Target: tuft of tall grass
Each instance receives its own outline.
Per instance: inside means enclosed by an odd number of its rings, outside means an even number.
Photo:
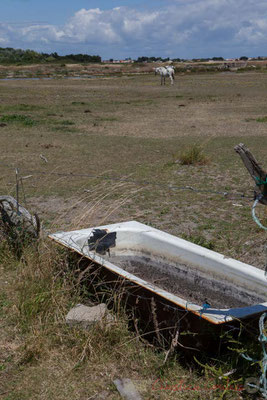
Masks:
[[[94,283],[99,287],[103,287],[104,292],[96,294],[96,287],[91,294],[86,287],[86,281],[90,275],[90,268],[83,271],[71,256],[70,252],[54,244],[43,235],[37,242],[25,244],[22,249],[22,253],[19,259],[5,241],[1,241],[0,260],[6,267],[14,270],[15,280],[12,286],[12,300],[6,300],[5,296],[0,303],[2,310],[7,301],[12,303],[10,319],[26,339],[21,349],[20,363],[31,363],[46,355],[50,347],[54,348],[58,346],[70,349],[77,358],[76,361],[94,354],[96,358],[103,349],[105,354],[116,343],[122,344],[123,338],[131,336],[128,331],[128,322],[123,310],[119,312],[120,306],[116,306],[117,318],[111,327],[104,324],[97,326],[91,331],[89,340],[88,333],[76,328],[70,328],[66,326],[65,317],[70,308],[79,303],[91,305],[112,297],[113,292],[108,293],[108,289],[99,281]],[[103,224],[115,212],[127,202],[129,197],[136,193],[136,189],[130,189],[128,184],[124,182],[118,182],[107,192],[107,184],[97,184],[89,193],[85,193],[55,219],[51,230],[57,230],[68,215],[73,215],[73,209],[79,210],[68,226],[69,230],[92,226],[98,218],[98,225]],[[103,207],[103,201],[110,199],[108,206]],[[120,302],[119,293],[115,293],[118,299],[114,302]],[[99,350],[91,351],[93,347]],[[129,190],[122,190],[127,186]]]
[[[210,160],[209,159],[204,152],[202,147],[196,144],[194,144],[182,152],[181,152],[179,156],[179,160],[181,165],[204,165],[208,164]]]
[[[27,332],[36,329],[46,331],[47,326],[51,324],[63,322],[66,310],[71,303],[77,301],[79,295],[73,279],[73,272],[68,270],[67,255],[64,250],[54,247],[51,243],[47,243],[47,240],[40,240],[39,246],[29,246],[25,248],[17,269],[16,301],[17,319],[23,332]]]

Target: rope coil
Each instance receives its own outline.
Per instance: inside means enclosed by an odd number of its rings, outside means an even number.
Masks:
[[[255,210],[257,205],[263,196],[264,195],[259,195],[254,202],[254,203],[252,207],[252,217],[254,221],[259,227],[267,231],[267,227],[264,226],[260,221],[256,215],[256,214]]]
[[[259,385],[249,384],[248,385],[252,388],[258,389],[262,394],[262,395],[266,400],[267,398],[267,337],[264,332],[264,321],[266,317],[267,319],[267,313],[264,313],[260,318],[259,322],[259,326],[260,334],[258,338],[258,339],[261,344],[262,348],[263,356],[262,360],[255,360],[248,356],[248,355],[241,353],[242,357],[248,361],[255,363],[259,363],[261,367],[262,372],[261,376],[259,380]]]

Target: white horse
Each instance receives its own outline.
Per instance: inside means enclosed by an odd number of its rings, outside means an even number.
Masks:
[[[158,74],[160,74],[161,78],[161,86],[164,83],[165,86],[165,81],[166,77],[169,77],[171,81],[172,86],[173,85],[174,77],[174,68],[170,66],[166,66],[168,67],[161,67],[155,68],[155,75]]]
[[[169,65],[169,66],[164,67],[172,74],[174,80],[174,74],[175,72],[174,67]]]

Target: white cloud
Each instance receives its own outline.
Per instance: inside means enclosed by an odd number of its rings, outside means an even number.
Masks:
[[[116,32],[116,27],[113,21],[112,14],[121,11],[118,9],[107,11],[102,11],[98,8],[96,9],[88,9],[90,10],[83,9],[79,10],[64,27],[65,33],[64,41],[68,38],[72,40],[80,42],[111,43],[116,43],[121,41],[120,36]]]
[[[172,4],[160,9],[138,11],[134,8],[118,7],[109,10],[93,9],[80,9],[62,27],[51,25],[31,25],[22,28],[0,24],[0,41],[5,42],[14,47],[40,47],[41,42],[53,51],[59,51],[64,48],[68,52],[79,51],[83,51],[100,54],[104,57],[119,57],[144,55],[193,57],[219,55],[230,56],[239,51],[242,53],[246,51],[248,55],[256,55],[255,52],[261,51],[261,54],[267,54],[266,42],[267,30],[267,0],[195,0],[173,0]]]

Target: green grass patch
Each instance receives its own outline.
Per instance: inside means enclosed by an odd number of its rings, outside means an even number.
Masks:
[[[17,123],[21,124],[25,126],[32,126],[36,125],[36,121],[35,121],[31,118],[28,116],[20,114],[11,114],[9,115],[4,115],[0,118],[0,122],[13,123]]]
[[[256,120],[257,122],[262,123],[266,123],[267,121],[267,116],[263,116],[265,117],[257,118]]]
[[[68,126],[74,125],[76,124],[72,121],[68,120],[64,120],[60,122],[61,125]]]

